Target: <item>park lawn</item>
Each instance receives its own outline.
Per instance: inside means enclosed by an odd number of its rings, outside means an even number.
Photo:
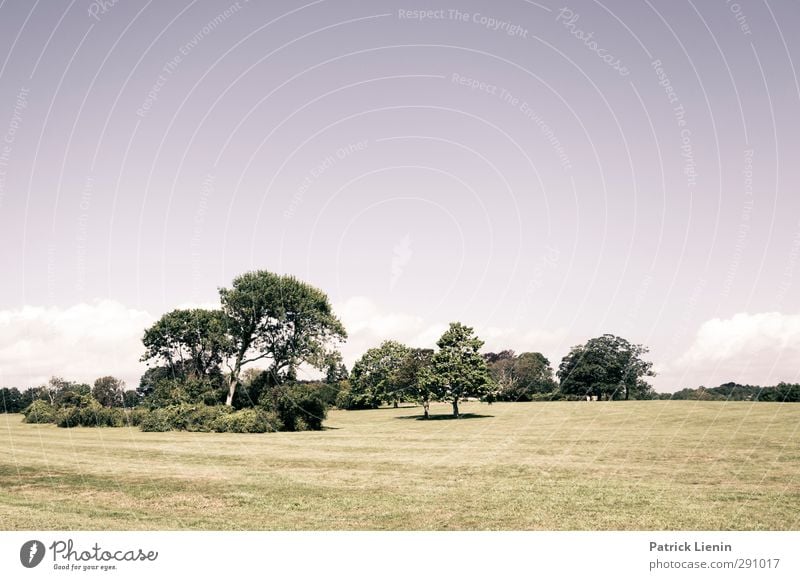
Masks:
[[[365,411],[331,411],[322,432],[257,434],[143,433],[134,428],[61,428],[23,423],[21,415],[0,415],[0,529],[139,530],[205,529],[209,530],[799,530],[800,521],[800,404],[667,401],[467,404],[462,405],[463,419],[446,419],[449,405],[432,405],[433,420],[421,421],[419,407]]]

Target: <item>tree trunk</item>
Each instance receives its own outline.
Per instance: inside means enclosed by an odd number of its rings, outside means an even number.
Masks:
[[[239,383],[238,376],[235,379],[232,372],[228,379],[229,390],[226,399],[226,406],[232,406],[232,401],[237,387]]]
[[[459,399],[455,398],[452,403],[453,409],[453,416],[457,418],[459,417],[458,400]]]
[[[427,401],[423,401],[424,417],[427,420],[429,417],[429,402]]]

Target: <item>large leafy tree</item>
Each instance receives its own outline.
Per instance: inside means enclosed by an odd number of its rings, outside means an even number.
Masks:
[[[220,288],[220,296],[230,342],[230,353],[226,361],[228,394],[226,404],[231,406],[244,365],[267,359],[270,363],[268,370],[278,383],[295,375],[298,367],[305,363],[323,371],[330,356],[329,345],[346,337],[346,331],[334,313],[326,295],[322,291],[291,276],[281,275],[262,270],[245,273],[234,279],[231,288]]]
[[[402,395],[402,388],[398,385],[397,373],[409,352],[409,348],[395,341],[385,341],[378,347],[369,349],[364,354],[354,365],[350,377],[351,387],[350,391],[351,405],[357,408],[376,408],[383,402],[393,401],[396,407]]]
[[[221,311],[200,309],[176,309],[164,315],[152,326],[145,331],[143,342],[146,349],[142,361],[158,361],[168,368],[172,377],[178,379],[201,378],[214,374],[231,351],[231,341],[227,332],[228,326],[226,317]]]
[[[439,349],[432,357],[431,372],[431,389],[435,399],[452,403],[454,417],[459,417],[458,402],[467,397],[484,397],[491,393],[493,383],[485,359],[479,352],[484,343],[473,334],[473,329],[458,322],[450,324],[449,328],[436,343]]]
[[[650,392],[651,388],[644,378],[656,375],[652,370],[652,363],[643,358],[649,350],[645,346],[630,343],[626,339],[610,334],[605,334],[599,337],[592,338],[583,345],[574,346],[562,360],[557,374],[560,381],[560,388],[563,393],[582,396],[596,396],[601,399],[619,399],[642,398]]]

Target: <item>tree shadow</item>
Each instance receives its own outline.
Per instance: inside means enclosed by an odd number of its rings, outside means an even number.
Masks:
[[[450,420],[478,419],[485,418],[492,418],[495,416],[473,413],[461,413],[457,418],[451,414],[444,414],[430,415],[427,419],[422,415],[410,415],[395,417],[395,419],[406,420],[431,421]]]

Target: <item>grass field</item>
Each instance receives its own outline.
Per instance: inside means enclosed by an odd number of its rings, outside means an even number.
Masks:
[[[373,530],[627,530],[631,529],[764,530],[800,530],[800,404],[645,401],[606,403],[463,404],[461,420],[418,420],[419,407],[329,413],[326,431],[256,435],[188,433],[143,433],[135,429],[66,429],[21,423],[21,415],[0,415],[0,521],[4,530],[35,529],[108,530],[112,529]],[[448,413],[448,405],[433,405],[432,413]]]

